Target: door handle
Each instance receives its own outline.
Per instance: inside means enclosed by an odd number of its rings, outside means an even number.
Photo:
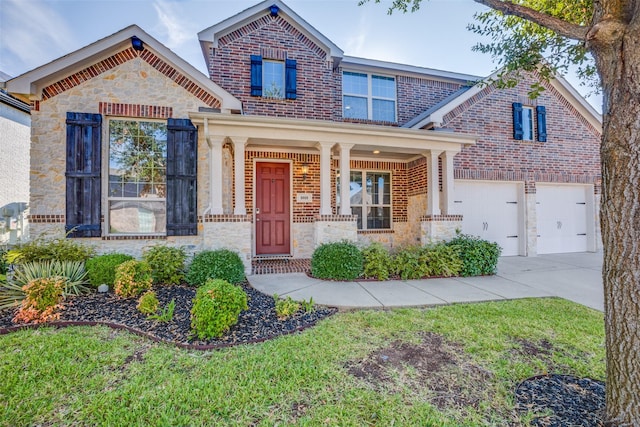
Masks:
[[[254,213],[259,214],[260,214],[260,208],[256,208],[256,212]]]

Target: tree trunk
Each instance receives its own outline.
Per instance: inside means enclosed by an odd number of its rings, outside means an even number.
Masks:
[[[604,250],[603,279],[604,283],[607,362],[605,426],[640,426],[640,21],[639,17],[632,17],[631,22],[622,26],[618,23],[604,33],[610,37],[601,37],[596,33],[590,47],[596,59],[598,70],[602,80],[604,97],[603,132],[601,149],[602,177],[601,221]]]

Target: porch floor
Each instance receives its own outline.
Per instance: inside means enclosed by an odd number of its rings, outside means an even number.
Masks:
[[[254,275],[265,274],[298,273],[305,273],[310,271],[310,259],[252,259],[252,272]]]

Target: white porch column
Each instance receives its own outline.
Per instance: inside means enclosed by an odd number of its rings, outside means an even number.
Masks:
[[[335,143],[331,142],[319,142],[317,145],[320,150],[320,182],[321,186],[320,191],[320,215],[332,215],[331,204],[331,150]]]
[[[222,148],[225,137],[216,135],[209,135],[207,131],[208,131],[207,121],[205,119],[205,135],[207,135],[207,142],[209,146],[210,174],[210,213],[213,215],[222,215],[223,213],[222,187],[223,183],[223,175],[222,171],[223,167],[223,163]]]
[[[454,165],[453,160],[456,152],[446,151],[441,155],[443,168],[442,175],[442,190],[440,204],[443,215],[449,215],[453,214],[454,190]]]
[[[350,151],[354,144],[339,143],[340,155],[340,172],[341,180],[340,203],[340,215],[351,215],[350,196]]]
[[[432,150],[422,154],[427,158],[427,179],[428,183],[427,194],[427,210],[426,215],[432,216],[441,214],[439,203],[440,198],[439,183],[439,176],[438,159],[442,151],[434,151]]]
[[[234,168],[235,174],[234,178],[235,184],[235,200],[234,215],[246,215],[246,210],[245,195],[246,191],[245,184],[245,149],[248,138],[237,138],[233,141],[234,147]]]

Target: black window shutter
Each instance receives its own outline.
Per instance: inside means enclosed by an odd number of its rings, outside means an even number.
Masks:
[[[257,55],[251,55],[251,96],[262,96],[262,57]]]
[[[197,129],[189,119],[168,119],[167,128],[167,171],[166,180],[167,190],[166,194],[167,236],[176,236],[197,235]]]
[[[286,85],[285,95],[286,99],[296,99],[297,97],[296,83],[297,77],[297,64],[296,60],[291,60],[287,59],[285,63],[286,68],[285,71],[285,87]]]
[[[522,103],[513,103],[513,134],[515,140],[523,140],[523,128],[522,123],[523,119],[522,114]]]
[[[547,142],[546,118],[546,108],[543,106],[536,106],[537,122],[537,140],[540,142]]]
[[[67,112],[66,127],[67,134],[66,139],[66,223],[65,227],[68,237],[101,237],[101,129],[102,117],[98,114]]]

